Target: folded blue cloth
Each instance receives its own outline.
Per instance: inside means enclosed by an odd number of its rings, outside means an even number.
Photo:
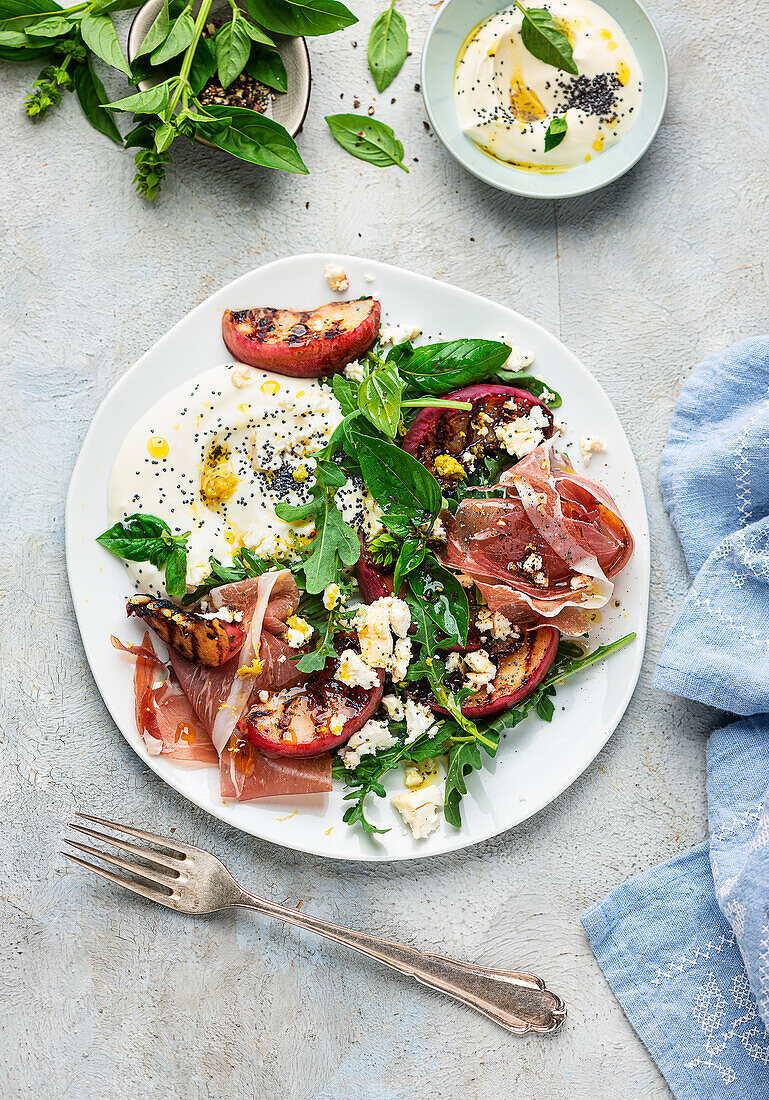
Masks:
[[[753,716],[712,733],[707,747],[710,842],[634,879],[587,912],[582,920],[598,959],[626,1013],[679,1098],[769,1098],[769,906],[769,337],[743,342],[701,364],[688,381],[677,404],[661,466],[663,496],[695,581],[665,640],[654,681],[658,688],[740,715]]]

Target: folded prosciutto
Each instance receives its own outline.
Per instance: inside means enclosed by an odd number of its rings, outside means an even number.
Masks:
[[[286,630],[286,619],[296,611],[300,593],[289,570],[273,571],[214,589],[207,598],[213,611],[227,607],[230,613],[239,614],[239,627],[245,639],[236,654],[215,668],[190,661],[169,645],[170,671],[161,685],[154,686],[163,665],[155,655],[148,633],[142,646],[125,647],[113,639],[113,643],[137,658],[135,681],[137,724],[151,754],[168,753],[183,761],[193,759],[184,737],[174,736],[171,729],[186,728],[195,729],[194,745],[202,763],[219,765],[222,797],[240,800],[331,791],[331,755],[308,759],[267,757],[239,733],[235,727],[259,691],[275,692],[299,683],[303,678],[290,658],[292,651],[280,637]]]
[[[613,591],[612,579],[626,566],[633,553],[633,539],[610,495],[599,484],[576,473],[566,457],[547,441],[505,473],[485,498],[463,500],[454,516],[443,514],[448,537],[443,562],[479,587],[492,611],[499,611],[519,626],[551,625],[568,634],[582,634],[592,626],[590,611],[606,604]]]

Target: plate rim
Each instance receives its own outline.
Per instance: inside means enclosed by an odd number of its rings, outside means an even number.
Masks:
[[[510,308],[474,292],[414,271],[366,257],[319,252],[282,257],[251,269],[215,290],[185,314],[136,359],[107,390],[91,418],[70,477],[65,504],[65,554],[68,583],[83,648],[91,675],[107,710],[121,735],[135,753],[153,772],[161,782],[167,784],[190,803],[247,836],[290,850],[347,863],[390,863],[439,857],[477,845],[515,829],[565,794],[579,777],[591,767],[625,715],[636,688],[645,655],[648,632],[648,609],[650,594],[650,536],[647,506],[637,462],[615,407],[599,382],[577,356],[560,339],[539,323]],[[105,407],[130,381],[145,359],[160,342],[170,338],[195,315],[203,311],[220,295],[268,269],[287,264],[324,264],[330,259],[342,264],[368,265],[396,276],[405,274],[429,286],[443,285],[476,303],[504,310],[517,320],[534,327],[559,346],[585,373],[589,374],[604,395],[625,439],[644,520],[644,528],[636,542],[644,567],[644,597],[638,609],[640,617],[637,632],[635,660],[626,687],[624,700],[614,721],[608,724],[603,737],[590,760],[572,772],[556,794],[535,799],[527,804],[524,816],[500,829],[494,824],[480,835],[462,839],[462,828],[435,849],[410,851],[394,854],[373,852],[355,853],[330,853],[318,845],[268,837],[235,821],[227,811],[239,803],[204,806],[183,787],[184,768],[178,767],[167,775],[157,770],[153,761],[163,759],[150,756],[137,731],[131,737],[124,731],[91,659],[91,650],[83,628],[84,611],[73,579],[75,575],[74,500],[83,473],[87,450]]]
[[[432,127],[446,151],[471,175],[497,190],[522,197],[550,201],[573,198],[594,192],[614,182],[632,169],[643,157],[656,137],[662,122],[668,103],[670,82],[668,57],[659,31],[645,6],[638,0],[623,0],[638,9],[648,24],[659,51],[663,69],[662,96],[657,116],[646,140],[633,157],[598,181],[584,186],[567,187],[544,194],[539,190],[526,186],[524,180],[531,174],[511,167],[510,183],[494,178],[492,174],[470,164],[451,140],[436,120],[427,90],[429,83],[427,73],[428,55],[432,40],[442,20],[451,8],[466,0],[445,0],[433,19],[425,38],[420,61],[420,77],[423,102]],[[537,179],[550,178],[557,179],[568,178],[569,172],[548,175],[532,173]],[[493,157],[486,158],[493,163]]]

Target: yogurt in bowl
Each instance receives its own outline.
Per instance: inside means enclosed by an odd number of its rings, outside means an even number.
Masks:
[[[521,31],[525,16],[518,6],[500,10],[487,17],[468,34],[459,52],[454,79],[454,96],[459,123],[464,134],[488,155],[517,168],[542,173],[565,172],[595,158],[625,137],[639,116],[643,90],[642,69],[624,31],[609,13],[591,0],[550,0],[548,10],[559,31],[569,39],[576,75],[538,59],[526,46]]]

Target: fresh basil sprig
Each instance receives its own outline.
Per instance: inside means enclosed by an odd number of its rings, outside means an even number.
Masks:
[[[367,53],[368,64],[378,91],[383,92],[389,85],[401,69],[408,53],[408,32],[405,18],[394,8],[395,0],[391,0],[390,6],[375,19],[370,32]]]
[[[391,127],[374,118],[349,113],[326,116],[326,121],[335,140],[349,153],[356,158],[381,167],[396,165],[406,172],[410,171],[403,162],[404,150],[402,143],[396,138]]]
[[[186,594],[187,550],[187,540],[190,532],[176,536],[162,519],[149,514],[135,513],[123,521],[119,521],[97,538],[97,542],[118,557],[135,562],[150,562],[157,570],[164,569],[166,590],[172,599],[180,599]]]
[[[249,11],[255,21],[273,32],[293,36],[318,36],[332,33],[350,26],[358,21],[351,11],[337,0],[247,0]]]
[[[432,524],[441,508],[442,496],[438,483],[432,474],[414,457],[393,444],[371,435],[363,434],[354,422],[348,425],[346,448],[351,456],[359,462],[367,489],[381,508],[410,520],[419,528]]]
[[[414,349],[409,342],[393,347],[388,354],[387,363],[394,362],[397,366],[400,374],[410,388],[419,393],[442,395],[469,384],[486,379],[500,369],[508,358],[511,351],[509,346],[501,342],[477,339],[461,339],[447,342],[427,344]]]
[[[551,119],[545,133],[544,147],[544,151],[548,152],[557,147],[564,139],[566,135],[568,127],[566,116],[556,116]]]
[[[357,401],[360,410],[374,426],[391,439],[395,438],[400,420],[401,402],[404,383],[395,364],[384,363],[372,371],[363,381],[358,388]]]
[[[578,69],[573,57],[572,47],[567,36],[548,10],[543,8],[526,8],[519,0],[515,0],[515,6],[524,16],[521,29],[521,38],[526,49],[536,58],[544,63],[578,76]]]

